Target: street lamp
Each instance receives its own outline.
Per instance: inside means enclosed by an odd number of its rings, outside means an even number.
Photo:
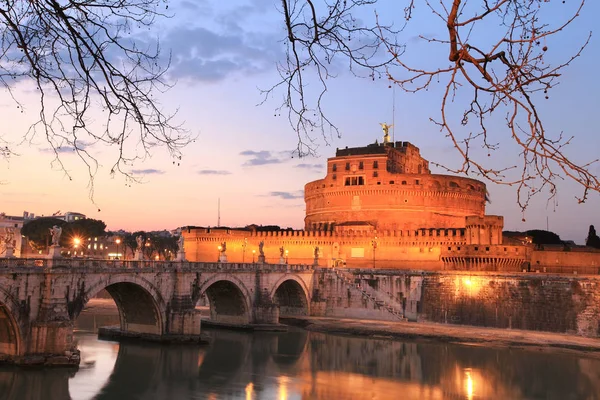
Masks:
[[[254,264],[255,260],[255,252],[257,251],[253,250],[252,249],[252,253],[253,259],[252,261]]]
[[[77,256],[77,251],[78,247],[81,242],[81,239],[77,237],[76,236],[73,240],[74,246],[74,256]]]
[[[376,253],[377,245],[377,241],[378,237],[376,235],[373,240],[372,238],[373,256],[373,267],[375,270]]]
[[[116,259],[119,259],[119,245],[121,241],[120,237],[119,239],[118,237],[115,241],[116,245]]]
[[[286,264],[288,264],[288,255],[289,251],[287,249],[285,250]]]
[[[220,262],[220,257],[222,249],[222,246],[220,245],[217,246],[218,250],[218,261],[216,262]]]

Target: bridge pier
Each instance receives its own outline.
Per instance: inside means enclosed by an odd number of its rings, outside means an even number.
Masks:
[[[200,341],[201,325],[201,315],[199,311],[195,309],[195,305],[192,299],[192,288],[195,276],[184,273],[180,270],[175,271],[175,289],[168,307],[167,338],[174,341]]]
[[[39,312],[36,320],[31,322],[29,331],[24,343],[25,351],[24,355],[15,358],[15,363],[19,365],[78,365],[80,360],[79,353],[73,340],[73,331],[74,325],[68,314],[67,301],[61,288],[53,288],[52,274],[49,270],[44,273],[43,286]]]

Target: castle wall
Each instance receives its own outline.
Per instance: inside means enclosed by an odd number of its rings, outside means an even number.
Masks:
[[[408,271],[353,270],[356,284],[367,285],[386,293],[404,305],[404,312],[409,319],[421,321],[500,328],[506,328],[567,333],[593,337],[600,336],[600,276],[584,276],[520,273],[491,273],[431,272],[417,273]]]
[[[260,241],[264,242],[264,251],[267,263],[280,263],[280,246],[288,251],[288,263],[314,264],[314,248],[319,247],[318,263],[322,266],[330,266],[341,259],[349,266],[369,268],[383,266],[390,268],[429,270],[442,269],[441,252],[444,247],[465,244],[464,230],[456,229],[433,229],[413,231],[388,231],[378,232],[376,237],[372,232],[358,231],[331,232],[297,231],[254,232],[250,231],[212,228],[192,228],[181,231],[184,237],[186,258],[191,261],[215,262],[219,255],[218,246],[225,242],[227,247],[226,251],[228,262],[250,262],[258,260]]]
[[[600,251],[595,249],[587,248],[583,251],[577,250],[564,251],[542,250],[533,250],[531,258],[531,269],[545,272],[591,274],[600,274]]]
[[[328,173],[327,178],[308,183],[305,187],[306,210],[305,225],[306,230],[322,229],[324,225],[338,224],[349,221],[364,221],[372,223],[378,230],[383,229],[394,230],[428,228],[465,228],[465,216],[483,217],[485,212],[485,184],[472,179],[442,175],[420,174],[400,174],[390,173],[385,170],[378,171],[378,177],[372,177],[373,170],[369,171],[368,165],[373,165],[367,161],[364,171]],[[365,174],[363,185],[346,185],[345,178],[349,175],[360,175]]]

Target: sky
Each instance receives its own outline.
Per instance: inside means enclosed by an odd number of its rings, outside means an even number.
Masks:
[[[23,211],[43,215],[69,211],[80,212],[106,222],[109,230],[160,230],[192,225],[217,226],[220,202],[220,225],[225,226],[242,226],[253,223],[303,229],[304,207],[303,184],[324,177],[327,158],[334,156],[336,148],[368,145],[382,138],[380,122],[394,123],[394,140],[409,141],[421,149],[421,155],[431,161],[456,167],[459,160],[449,142],[430,119],[439,116],[440,87],[416,95],[389,88],[387,80],[355,77],[340,63],[335,65],[336,77],[328,81],[329,90],[324,100],[324,107],[330,119],[338,126],[341,137],[315,135],[316,155],[300,158],[293,154],[299,139],[284,115],[277,112],[283,93],[278,91],[262,105],[261,89],[267,89],[278,81],[276,63],[285,59],[283,20],[277,0],[172,0],[168,6],[173,18],[159,21],[147,35],[159,37],[163,51],[168,50],[172,57],[168,78],[174,87],[158,97],[165,110],[177,111],[177,120],[197,139],[184,149],[182,159],[175,162],[162,149],[153,149],[151,157],[132,166],[130,171],[141,179],[141,183],[129,183],[119,175],[112,177],[109,170],[113,154],[109,148],[92,148],[101,165],[95,179],[93,202],[90,198],[88,175],[82,162],[68,150],[60,155],[72,179],[52,164],[53,157],[42,136],[26,142],[19,141],[39,111],[34,94],[24,82],[13,89],[25,108],[19,111],[6,91],[0,92],[1,137],[18,154],[0,162],[0,211],[10,215],[22,215]],[[554,132],[574,137],[567,153],[579,161],[596,159],[600,154],[600,137],[596,120],[600,102],[600,82],[596,74],[600,51],[600,39],[593,35],[590,44],[560,78],[560,84],[540,107],[546,125]],[[515,188],[487,183],[492,202],[487,205],[487,214],[504,215],[505,230],[550,229],[563,238],[583,245],[590,223],[600,227],[600,196],[593,192],[585,204],[578,204],[575,196],[580,194],[577,186],[566,181],[559,183],[557,196],[549,202],[547,194],[539,194],[524,213],[517,206]],[[445,27],[421,7],[411,25],[399,35],[399,40],[410,47],[406,57],[426,64],[446,59],[417,37],[443,35]],[[588,35],[600,10],[599,2],[588,2],[578,20],[548,44],[550,61],[564,60]],[[504,123],[491,120],[491,132],[503,147],[489,157],[491,163],[511,162],[516,156]],[[380,20],[401,22],[404,13],[397,1],[382,1],[376,6]],[[552,24],[566,15],[560,2],[550,2],[546,16]],[[495,28],[487,26],[479,33],[482,39]],[[374,16],[370,10],[360,18],[366,21]],[[433,173],[446,173],[441,169],[431,168]]]

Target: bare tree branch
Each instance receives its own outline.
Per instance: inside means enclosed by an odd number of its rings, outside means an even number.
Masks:
[[[168,17],[158,9],[166,5],[166,0],[39,0],[2,0],[0,4],[0,83],[11,95],[21,110],[23,106],[14,95],[14,83],[29,79],[34,82],[39,96],[39,118],[23,136],[24,141],[31,141],[38,135],[42,135],[54,152],[56,164],[71,178],[59,155],[60,148],[71,147],[87,167],[90,179],[90,199],[94,193],[94,180],[99,164],[86,145],[103,144],[117,150],[111,169],[111,174],[121,173],[129,180],[135,180],[128,168],[134,161],[145,158],[155,146],[165,147],[172,157],[179,159],[181,149],[192,140],[182,127],[173,123],[173,115],[165,114],[153,95],[170,87],[163,79],[168,63],[162,67],[159,46],[141,46],[134,38],[134,33],[141,28],[151,26],[157,17]],[[100,126],[91,118],[92,109],[101,110],[104,120]]]
[[[568,6],[545,0],[440,0],[406,1],[397,8],[403,12],[396,18],[407,24],[413,22],[418,8],[432,13],[447,31],[447,39],[419,37],[432,46],[446,46],[448,57],[439,59],[438,67],[433,69],[414,66],[396,39],[398,32],[377,22],[373,27],[357,24],[356,13],[375,7],[377,1],[334,1],[282,0],[287,32],[288,62],[280,66],[281,81],[265,93],[267,97],[280,88],[286,88],[282,108],[287,110],[290,121],[299,136],[299,151],[311,148],[312,130],[330,128],[339,133],[321,108],[321,102],[327,90],[326,79],[332,77],[328,69],[334,56],[348,61],[352,72],[356,66],[373,78],[382,74],[408,94],[427,90],[438,84],[444,85],[439,116],[430,118],[451,142],[463,159],[459,168],[442,167],[455,173],[473,174],[486,178],[492,182],[516,187],[518,204],[524,211],[533,196],[544,191],[552,198],[557,194],[557,181],[570,180],[580,185],[581,193],[576,199],[583,203],[591,192],[600,192],[600,181],[591,169],[598,160],[580,161],[567,152],[573,137],[547,129],[540,112],[540,102],[548,99],[550,90],[556,86],[563,70],[582,54],[591,37],[591,32],[569,55],[562,49],[553,53],[563,55],[563,62],[552,65],[547,58],[550,39],[562,32],[578,18],[584,8],[585,0],[577,0],[570,13],[562,10],[563,21],[552,26],[546,15],[549,7],[559,8]],[[520,163],[516,165],[493,166],[488,156],[511,143],[520,148]],[[305,77],[308,71],[316,72],[321,89],[311,109],[305,90],[309,82]],[[508,136],[504,139],[489,130],[495,114],[504,116]],[[465,93],[471,98],[462,112],[456,110]],[[382,57],[380,52],[383,47],[391,58]],[[489,26],[493,28],[481,35]],[[357,35],[363,39],[353,41]]]

